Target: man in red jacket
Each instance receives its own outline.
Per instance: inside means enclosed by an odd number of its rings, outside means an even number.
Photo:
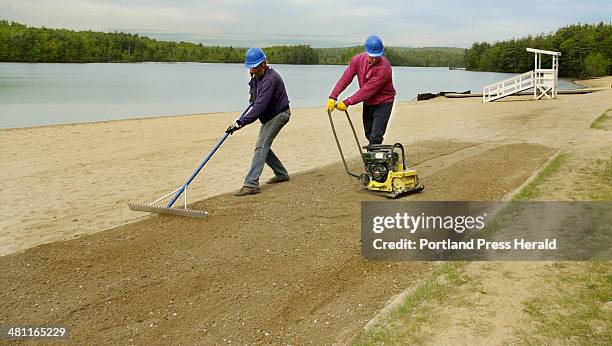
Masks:
[[[336,109],[344,112],[349,106],[363,102],[363,123],[366,137],[370,144],[381,144],[391,114],[394,98],[396,93],[392,80],[392,69],[388,60],[383,57],[384,49],[383,43],[378,36],[373,35],[367,38],[364,47],[366,51],[351,58],[349,65],[336,84],[329,97],[327,107],[329,113]],[[351,96],[340,102],[336,102],[338,97],[352,81],[356,75],[358,78],[359,90]]]

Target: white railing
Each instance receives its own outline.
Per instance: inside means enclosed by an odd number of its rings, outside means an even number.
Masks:
[[[482,95],[482,102],[488,102],[508,96],[534,87],[534,71],[530,71],[525,73],[484,87]]]

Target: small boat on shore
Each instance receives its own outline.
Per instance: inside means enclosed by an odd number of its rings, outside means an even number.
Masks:
[[[448,94],[457,94],[461,95],[470,94],[472,90],[469,90],[461,92],[449,91],[440,91],[440,92],[436,94],[432,93],[428,93],[418,94],[417,97],[417,101],[428,100],[437,97],[441,96],[445,96]]]

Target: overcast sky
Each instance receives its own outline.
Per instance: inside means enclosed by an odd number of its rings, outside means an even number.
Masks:
[[[360,45],[369,34],[378,34],[386,45],[415,47],[438,46],[469,47],[475,41],[494,41],[521,37],[531,34],[547,33],[569,24],[607,22],[612,21],[612,0],[581,0],[447,1],[402,1],[350,0],[328,1],[310,0],[264,1],[222,0],[201,1],[191,0],[164,1],[160,0],[43,0],[0,0],[0,18],[38,27],[65,28],[76,30],[119,31],[142,33],[161,39],[172,39],[225,45],[244,46],[305,43],[317,47]]]

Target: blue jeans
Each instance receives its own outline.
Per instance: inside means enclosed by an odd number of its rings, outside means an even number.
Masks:
[[[369,142],[369,144],[382,144],[387,125],[390,117],[393,105],[393,102],[389,102],[378,105],[365,105],[364,103],[362,116],[365,135]]]
[[[246,177],[243,185],[247,187],[259,188],[259,179],[263,171],[264,163],[270,167],[278,178],[285,178],[289,176],[287,171],[281,162],[271,149],[272,143],[284,125],[288,123],[291,114],[289,110],[278,114],[261,126],[258,139],[256,143],[253,157],[251,167]]]

